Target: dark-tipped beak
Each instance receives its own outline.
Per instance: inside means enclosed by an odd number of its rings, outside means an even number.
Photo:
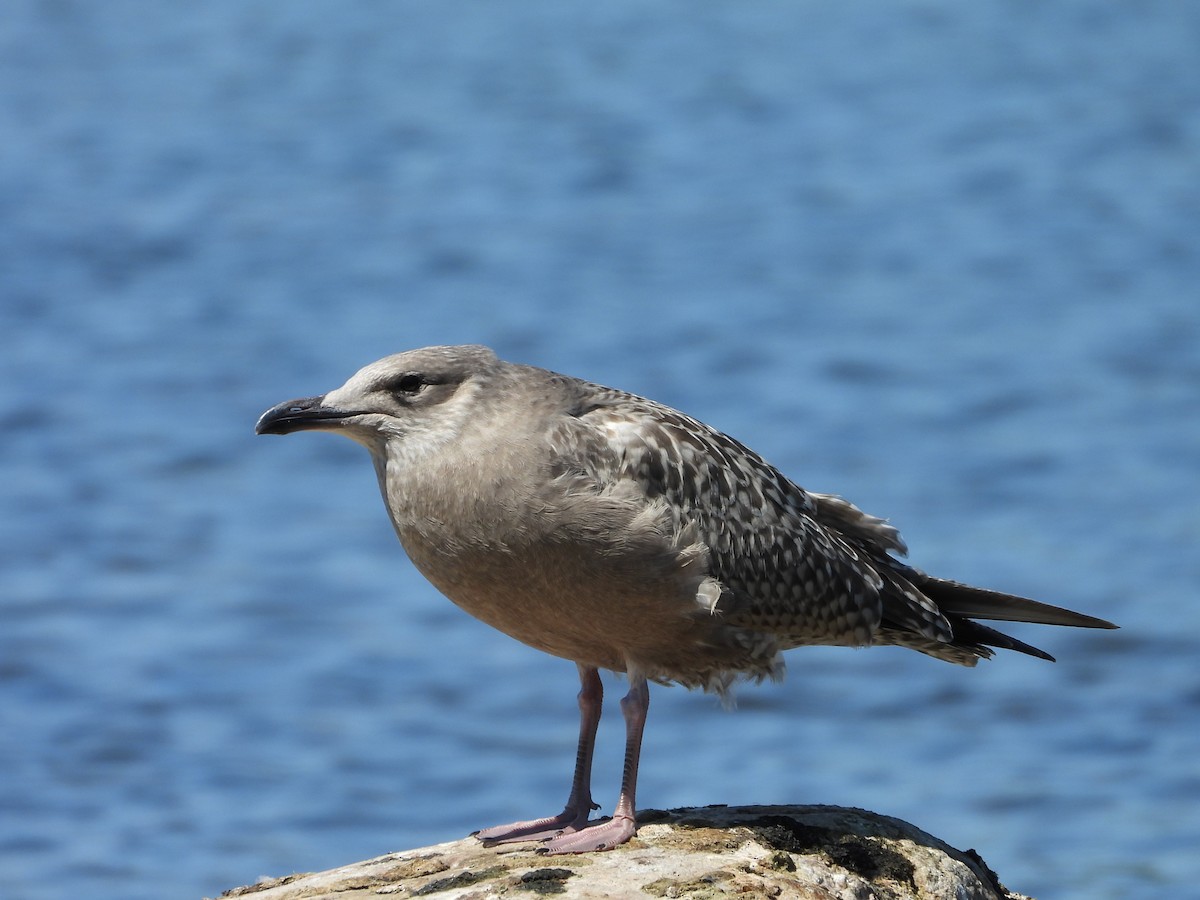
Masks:
[[[255,426],[256,434],[288,434],[295,431],[328,428],[336,421],[354,415],[354,413],[322,405],[324,396],[286,401],[264,412]]]

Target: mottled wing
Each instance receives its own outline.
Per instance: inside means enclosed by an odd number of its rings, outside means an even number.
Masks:
[[[570,421],[563,426],[589,448],[571,463],[603,485],[625,480],[635,482],[648,498],[665,501],[676,528],[693,527],[710,550],[710,572],[725,588],[717,610],[729,625],[770,633],[784,647],[811,644],[864,645],[880,638],[881,629],[910,632],[932,646],[952,639],[951,627],[935,606],[902,576],[907,569],[887,555],[889,550],[904,552],[896,530],[839,498],[805,491],[739,442],[679,412],[637,396],[581,383]]]

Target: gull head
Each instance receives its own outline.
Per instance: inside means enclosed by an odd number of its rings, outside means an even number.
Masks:
[[[426,435],[430,438],[453,430],[467,418],[474,397],[501,364],[491,349],[480,346],[428,347],[389,356],[363,367],[342,386],[323,395],[286,401],[264,412],[255,426],[256,434],[283,434],[312,430],[336,432],[352,438],[374,452],[381,452],[390,440]]]

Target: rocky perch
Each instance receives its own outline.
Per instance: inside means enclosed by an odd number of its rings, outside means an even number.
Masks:
[[[1006,890],[975,851],[960,851],[901,820],[861,810],[828,806],[714,806],[639,812],[640,829],[634,840],[607,853],[549,856],[538,852],[535,842],[487,848],[472,838],[387,855],[320,873],[292,875],[226,891],[221,897],[257,900],[308,900],[314,898],[434,897],[440,900],[476,900],[557,895],[567,898],[686,898],[690,900],[793,898],[809,900],[1029,900]]]

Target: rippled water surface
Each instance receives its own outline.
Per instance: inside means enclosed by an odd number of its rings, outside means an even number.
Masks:
[[[255,416],[280,399],[328,391],[369,359],[424,343],[485,342],[507,356],[651,395],[739,436],[809,488],[841,493],[902,527],[917,565],[939,574],[1044,598],[1121,622],[1119,633],[1014,629],[1061,659],[1057,666],[1010,654],[967,671],[899,650],[792,652],[786,684],[744,691],[734,714],[704,695],[655,689],[641,778],[641,805],[817,802],[871,807],[979,851],[1012,888],[1046,897],[1182,896],[1200,877],[1200,682],[1194,638],[1200,627],[1200,9],[1179,3],[648,4],[82,3],[12,0],[0,20],[0,504],[0,897],[199,898],[262,876],[319,869],[558,809],[566,793],[576,728],[574,666],[527,649],[467,618],[417,576],[394,541],[362,449],[326,436],[254,438]],[[597,764],[597,800],[614,802],[622,739],[613,678]]]

